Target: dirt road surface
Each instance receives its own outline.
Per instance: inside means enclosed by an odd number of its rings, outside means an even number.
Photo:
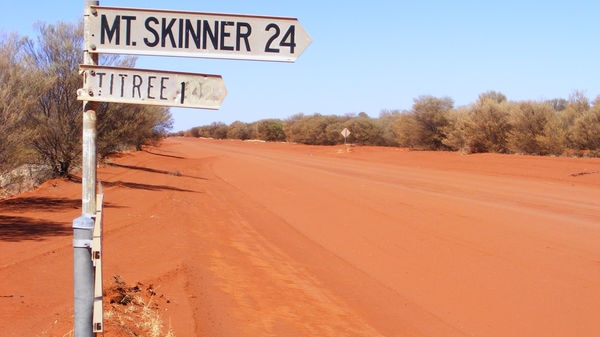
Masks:
[[[351,147],[316,147],[287,144],[171,138],[160,146],[112,158],[110,165],[102,164],[97,174],[104,191],[104,288],[109,287],[115,274],[130,282],[150,284],[169,300],[160,310],[165,322],[178,336],[393,336],[477,336],[486,337],[529,336],[600,337],[600,159],[594,159],[418,152],[395,148]],[[54,180],[38,189],[0,202],[0,337],[67,336],[72,328],[73,285],[71,221],[81,213],[81,185],[76,181]]]

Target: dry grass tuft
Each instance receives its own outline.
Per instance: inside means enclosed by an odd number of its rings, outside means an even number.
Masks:
[[[160,313],[160,308],[170,301],[162,295],[157,295],[153,285],[146,286],[139,282],[132,286],[127,285],[125,281],[118,275],[114,275],[114,283],[105,294],[105,299],[108,299],[108,303],[105,302],[105,311],[104,318],[105,332],[115,336],[136,336],[159,337],[174,337],[175,335],[170,326],[165,332],[164,324]]]

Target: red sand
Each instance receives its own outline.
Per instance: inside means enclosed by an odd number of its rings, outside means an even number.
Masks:
[[[172,138],[155,148],[114,158],[113,165],[98,168],[105,195],[104,222],[104,288],[110,287],[114,274],[131,283],[151,284],[170,301],[160,309],[165,322],[179,336],[480,336],[484,337],[531,336],[600,337],[600,159],[556,158],[486,154],[462,155],[455,153],[412,152],[395,148],[352,147],[349,153],[342,147],[316,147],[285,144]],[[59,180],[46,183],[37,190],[0,202],[0,335],[4,337],[43,336],[67,336],[72,328],[72,260],[71,221],[81,213],[81,184]]]

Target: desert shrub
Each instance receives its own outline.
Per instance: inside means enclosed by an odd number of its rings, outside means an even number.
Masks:
[[[236,139],[245,140],[250,139],[250,129],[247,123],[245,123],[240,121],[236,121],[234,122],[228,126],[227,131],[226,137],[229,139]]]
[[[344,123],[351,117],[345,116],[328,116],[328,121],[323,133],[323,138],[320,145],[332,145],[345,143],[341,132],[345,127]]]
[[[450,110],[447,114],[447,125],[441,129],[445,137],[442,141],[447,148],[451,150],[469,153],[470,151],[467,138],[467,128],[470,122],[470,111],[466,108],[457,108],[459,109]]]
[[[209,136],[209,137],[217,139],[226,139],[227,137],[228,127],[225,123],[219,122],[214,122],[207,127],[207,132]]]
[[[377,123],[372,119],[365,115],[353,118],[344,123],[344,127],[348,128],[351,133],[349,136],[349,140],[353,143],[360,145],[384,145],[385,143],[383,136],[383,131]]]
[[[184,136],[189,137],[196,137],[196,138],[200,136],[200,131],[201,127],[194,127],[184,132]]]
[[[227,137],[228,126],[221,122],[214,122],[209,125],[202,126],[193,128],[188,131],[188,135],[192,137],[199,137],[219,139],[226,139]]]
[[[560,116],[563,124],[563,128],[566,130],[566,134],[567,148],[574,149],[578,147],[577,142],[573,136],[575,121],[583,115],[587,111],[590,109],[590,102],[581,91],[574,91],[569,97],[567,101],[565,109],[560,112]]]
[[[413,117],[409,111],[400,115],[394,122],[393,129],[396,136],[396,140],[399,145],[411,148],[416,148],[420,144],[419,133],[415,132],[418,127],[417,121]]]
[[[302,114],[296,114],[285,120],[284,127],[284,131],[289,142],[314,145],[315,144],[320,144],[325,137],[325,130],[327,127],[327,118],[319,114],[315,114],[311,116],[306,116]]]
[[[571,141],[575,148],[579,150],[600,150],[600,106],[596,106],[582,113],[575,119],[570,132]]]
[[[399,117],[402,112],[395,110],[393,111],[382,111],[379,116],[380,117],[374,120],[374,121],[378,126],[381,130],[383,139],[383,145],[388,146],[398,146],[397,137],[394,130],[394,125],[396,121]]]
[[[554,111],[551,105],[544,103],[525,101],[513,105],[510,114],[510,121],[511,127],[508,137],[508,147],[511,152],[517,153],[534,154],[541,155],[548,154],[547,143],[546,133],[547,129],[547,125],[551,118]]]
[[[167,136],[169,130],[172,126],[172,120],[170,112],[167,108],[156,106],[149,106],[129,104],[101,103],[98,105],[97,118],[97,130],[98,134],[97,141],[97,152],[99,156],[104,157],[109,154],[126,149],[130,147],[140,150],[143,144],[152,143]]]
[[[283,128],[283,122],[278,119],[266,119],[259,121],[254,125],[256,138],[261,140],[268,141],[285,141],[286,137]]]
[[[311,116],[306,116],[302,114],[296,114],[285,120],[284,127],[284,131],[288,141],[298,143],[313,145],[331,145],[338,144],[343,141],[340,131],[344,128],[344,123],[350,117],[328,116],[324,116],[319,114],[315,114]]]
[[[508,152],[508,134],[510,130],[509,114],[510,104],[505,99],[503,95],[492,92],[480,95],[479,100],[470,107],[469,119],[466,125],[466,132],[467,146],[471,152],[496,152],[503,153]]]
[[[447,149],[443,142],[444,136],[443,130],[445,129],[448,123],[447,114],[453,107],[453,100],[447,97],[439,98],[431,96],[421,96],[414,100],[412,111],[402,116],[396,121],[395,134],[400,145],[429,150],[436,150]]]
[[[538,141],[541,148],[543,154],[556,155],[562,155],[567,148],[567,133],[563,124],[560,118],[557,113],[553,113],[550,117],[545,127],[542,135],[538,136]]]

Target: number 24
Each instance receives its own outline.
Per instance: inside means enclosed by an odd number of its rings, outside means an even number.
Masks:
[[[281,49],[277,48],[273,48],[272,45],[275,41],[281,34],[281,30],[279,26],[275,23],[271,23],[265,27],[265,31],[274,31],[269,39],[266,44],[265,48],[265,52],[274,53],[279,53]],[[288,30],[287,30],[278,44],[279,47],[289,47],[291,55],[293,54],[296,46],[295,39],[295,25],[291,25]]]

